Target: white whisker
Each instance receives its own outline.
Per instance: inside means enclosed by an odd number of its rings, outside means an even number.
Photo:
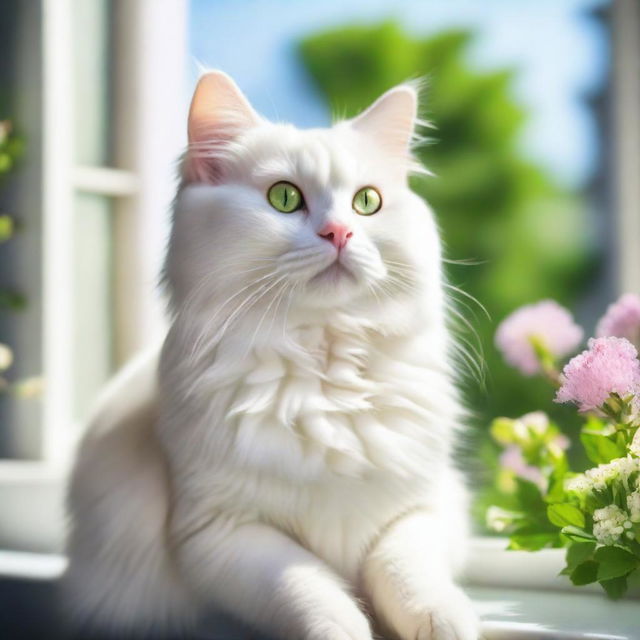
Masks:
[[[273,277],[273,273],[268,273],[246,285],[230,296],[219,306],[217,310],[210,319],[208,319],[198,338],[194,343],[191,353],[191,358],[198,352],[201,345],[200,343],[204,336],[214,324],[216,320],[224,310],[227,304],[229,303],[249,288],[258,284],[268,278]]]
[[[491,321],[491,317],[486,307],[471,294],[456,286],[445,282],[444,285],[445,287],[462,295],[469,300],[477,305],[482,311],[485,315],[489,321]],[[459,299],[458,302],[462,302]]]
[[[260,320],[256,326],[244,355],[246,357],[253,347],[258,334],[263,323],[274,303],[278,298],[282,290],[279,290],[272,298],[261,317]],[[261,297],[278,285],[284,280],[286,276],[282,276],[277,280],[263,293]],[[285,286],[286,288],[286,281]]]

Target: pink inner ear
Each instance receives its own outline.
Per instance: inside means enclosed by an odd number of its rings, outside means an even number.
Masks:
[[[183,174],[186,181],[213,183],[219,182],[223,179],[226,150],[231,141],[243,132],[259,123],[260,119],[247,100],[232,80],[225,73],[214,71],[201,77],[195,90],[190,109],[188,126],[189,146],[185,159]]]
[[[194,157],[194,150],[188,150],[186,155],[183,173],[184,179],[189,183],[195,183],[199,182],[206,183],[214,183],[219,182],[221,177],[219,169],[216,165],[216,162],[206,158],[198,157]]]
[[[203,183],[216,184],[222,182],[223,174],[221,164],[219,159],[213,157],[209,158],[197,155],[197,153],[190,149],[187,152],[184,163],[183,174],[184,180],[188,183]]]
[[[232,140],[233,136],[218,132],[214,138],[212,137],[209,143],[204,140],[196,144],[190,145],[185,156],[183,175],[186,181],[190,183],[195,182],[200,182],[213,184],[222,182],[224,173],[223,168],[224,164],[222,154],[222,149]]]

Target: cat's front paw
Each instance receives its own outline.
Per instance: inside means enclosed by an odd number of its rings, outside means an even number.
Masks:
[[[417,608],[408,615],[401,636],[403,640],[478,640],[480,632],[479,620],[471,602],[463,592],[458,587],[451,587],[442,591],[434,598]]]

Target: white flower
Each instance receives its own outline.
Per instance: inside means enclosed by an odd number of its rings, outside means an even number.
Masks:
[[[599,543],[606,545],[614,545],[624,533],[628,529],[632,526],[627,512],[614,505],[608,506],[594,511],[593,518],[594,520],[593,533]]]
[[[540,435],[545,433],[549,426],[549,420],[546,414],[541,411],[534,411],[536,412],[531,412],[524,415],[519,419],[525,426],[531,428],[536,433]]]
[[[486,516],[486,522],[488,528],[498,533],[503,532],[513,523],[514,519],[520,516],[520,514],[506,510],[496,506],[491,506],[487,509]]]
[[[633,439],[631,445],[630,443],[629,449],[630,453],[636,456],[640,457],[640,427],[636,432]]]
[[[584,474],[580,474],[565,481],[565,489],[572,492],[579,493],[587,493],[592,490],[592,486],[590,480]]]
[[[7,369],[12,365],[13,361],[13,354],[11,349],[6,345],[0,342],[0,371],[3,371]]]
[[[640,523],[640,488],[629,495],[627,497],[627,507],[630,513],[630,520],[635,523]]]
[[[568,480],[565,484],[566,490],[578,493],[585,493],[596,490],[601,491],[606,489],[608,484],[613,481],[620,481],[628,491],[629,487],[629,479],[632,474],[640,471],[640,458],[634,458],[629,456],[616,459],[606,464],[601,464],[594,468],[588,470],[584,473]]]

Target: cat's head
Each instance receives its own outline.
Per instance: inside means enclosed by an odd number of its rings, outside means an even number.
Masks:
[[[382,314],[387,306],[418,296],[439,296],[439,239],[430,209],[408,188],[408,175],[417,168],[409,150],[417,120],[417,92],[411,85],[400,85],[388,91],[361,115],[326,129],[299,130],[290,125],[271,123],[259,116],[231,79],[221,72],[210,72],[200,79],[191,104],[188,127],[189,145],[183,163],[183,181],[177,200],[167,266],[167,274],[176,311],[190,304],[200,312],[220,312],[220,305],[228,305],[227,316],[244,305],[243,314],[271,305],[271,309],[307,310],[316,314],[337,309],[366,308],[371,314]]]

